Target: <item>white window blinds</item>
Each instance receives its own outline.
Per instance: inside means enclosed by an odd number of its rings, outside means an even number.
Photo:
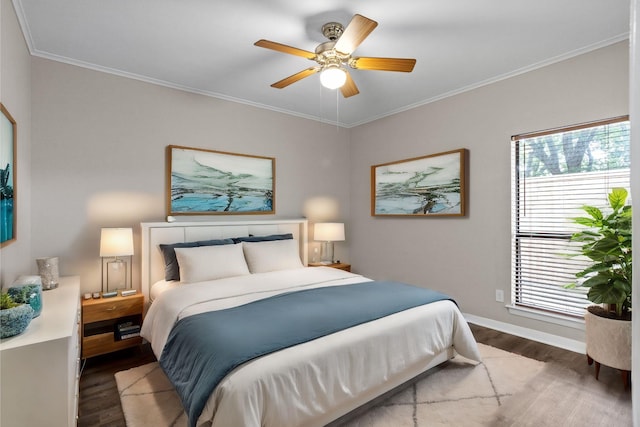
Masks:
[[[572,218],[585,215],[582,206],[591,205],[606,209],[608,205],[607,196],[613,187],[623,187],[630,190],[630,174],[629,123],[626,117],[549,131],[516,136],[512,137],[512,266],[514,305],[572,316],[582,317],[588,303],[585,289],[567,289],[566,285],[575,282],[575,273],[584,269],[589,262],[587,258],[574,256],[579,245],[569,241],[572,234],[583,227],[573,223]]]

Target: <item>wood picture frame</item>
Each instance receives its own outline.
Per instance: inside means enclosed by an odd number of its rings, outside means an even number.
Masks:
[[[16,195],[17,173],[16,169],[17,161],[17,124],[9,112],[1,102],[0,105],[0,211],[0,247],[3,247],[17,240],[17,199]]]
[[[458,149],[450,151],[371,166],[371,216],[402,216],[417,217],[464,216],[466,212],[466,165],[467,149]]]
[[[252,214],[275,214],[275,158],[172,145],[167,147],[167,161],[166,194],[167,212],[169,216],[184,215],[229,215]]]

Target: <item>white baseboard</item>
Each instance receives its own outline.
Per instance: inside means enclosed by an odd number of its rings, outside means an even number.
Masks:
[[[555,335],[507,323],[469,314],[463,313],[466,320],[471,323],[520,337],[550,345],[581,354],[586,354],[586,345],[584,342]]]

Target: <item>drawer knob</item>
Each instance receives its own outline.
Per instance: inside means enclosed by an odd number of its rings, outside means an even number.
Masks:
[[[113,311],[117,309],[117,306],[112,306],[114,307],[108,308],[107,307],[106,311]]]

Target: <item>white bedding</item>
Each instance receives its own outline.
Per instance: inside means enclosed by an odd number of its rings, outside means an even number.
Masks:
[[[209,399],[198,421],[198,426],[211,425],[215,427],[238,426],[322,426],[426,370],[436,361],[440,362],[451,348],[467,358],[479,361],[480,356],[469,327],[455,304],[450,301],[441,301],[414,308],[255,359],[240,366],[223,379]],[[326,267],[314,267],[248,275],[207,282],[168,286],[156,297],[145,318],[141,333],[151,344],[154,352],[159,359],[172,326],[178,319],[206,311],[231,307],[292,290],[357,283],[370,280],[358,275]]]

